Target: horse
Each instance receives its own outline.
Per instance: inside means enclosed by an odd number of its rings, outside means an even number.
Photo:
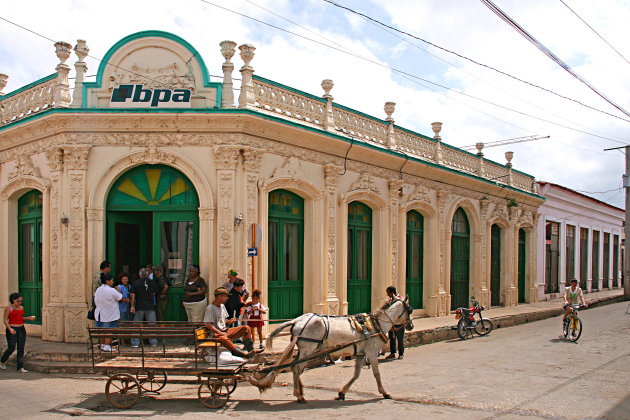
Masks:
[[[378,355],[392,326],[403,324],[408,331],[413,330],[413,323],[411,318],[412,308],[408,305],[408,296],[405,300],[397,299],[387,303],[370,315],[366,323],[376,327],[371,332],[359,331],[351,318],[347,316],[332,316],[309,313],[282,324],[270,334],[266,342],[266,348],[272,349],[273,340],[286,328],[291,327],[291,342],[273,366],[279,366],[287,363],[292,358],[294,346],[298,345],[298,353],[293,361],[306,360],[291,366],[293,375],[294,393],[298,403],[305,403],[303,387],[300,376],[306,367],[308,357],[318,353],[326,354],[328,349],[337,350],[330,353],[331,359],[346,356],[355,356],[354,376],[338,392],[337,400],[344,400],[348,389],[359,376],[366,359],[370,363],[379,392],[387,399],[391,398],[382,385],[378,364]],[[259,377],[254,373],[248,377],[248,381],[262,392],[272,386],[277,374],[276,370],[272,370],[265,377]]]

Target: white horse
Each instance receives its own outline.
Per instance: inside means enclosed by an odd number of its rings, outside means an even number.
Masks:
[[[393,325],[404,324],[407,330],[413,330],[411,315],[412,310],[408,303],[408,299],[386,303],[382,308],[368,316],[374,328],[380,330],[380,334],[373,329],[368,336],[356,329],[351,319],[346,316],[328,316],[309,313],[281,325],[267,338],[267,348],[271,350],[273,340],[284,328],[291,327],[291,342],[279,360],[275,362],[274,366],[278,366],[288,363],[292,357],[294,346],[298,345],[298,354],[293,361],[308,359],[313,354],[344,346],[350,343],[354,343],[349,346],[330,353],[331,359],[346,356],[355,356],[355,364],[354,375],[348,383],[340,390],[336,399],[343,400],[350,386],[359,377],[366,357],[370,364],[380,393],[386,398],[392,398],[382,386],[378,365],[378,355],[383,345],[387,340],[387,334]],[[293,373],[294,393],[298,403],[305,403],[303,387],[300,376],[306,367],[307,360],[291,367]],[[263,378],[257,378],[255,373],[248,378],[249,382],[258,387],[261,392],[271,387],[277,375],[277,371],[273,370]]]

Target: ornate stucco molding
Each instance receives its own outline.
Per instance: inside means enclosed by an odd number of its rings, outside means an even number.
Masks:
[[[336,272],[337,265],[336,256],[336,236],[337,227],[336,206],[337,200],[335,199],[337,192],[337,187],[342,168],[332,164],[326,164],[324,167],[325,185],[326,207],[327,232],[326,255],[327,264],[326,269],[327,297],[336,297],[336,289],[337,285]],[[334,302],[328,301],[328,314],[338,314],[338,301]]]
[[[89,145],[81,145],[79,146],[64,146],[63,151],[64,165],[70,170],[86,170],[88,162],[88,157],[90,150],[93,147]]]
[[[176,156],[168,152],[158,148],[154,142],[146,146],[145,150],[136,153],[129,156],[130,161],[135,164],[143,164],[143,163],[155,165],[160,163],[165,164],[172,164],[176,161]]]
[[[240,155],[240,148],[237,146],[216,146],[214,149],[216,166],[218,170],[234,170],[238,162]]]
[[[63,169],[63,159],[64,161],[63,153],[63,149],[56,147],[54,147],[46,150],[46,155],[48,163],[49,169],[50,167],[51,172],[60,171]]]
[[[8,175],[8,179],[9,181],[14,179],[21,175],[28,176],[36,177],[36,178],[40,177],[40,173],[38,169],[34,167],[31,158],[25,155],[18,158],[14,168]]]
[[[245,172],[252,172],[257,173],[260,171],[262,159],[265,152],[263,149],[252,148],[250,147],[245,147],[242,152],[244,159],[243,164]]]
[[[199,208],[199,218],[200,220],[209,221],[213,221],[215,217],[215,208],[211,207],[213,208]]]
[[[350,191],[359,190],[366,190],[371,191],[380,196],[380,192],[373,179],[372,175],[368,173],[362,173],[359,179],[351,185],[349,189]]]

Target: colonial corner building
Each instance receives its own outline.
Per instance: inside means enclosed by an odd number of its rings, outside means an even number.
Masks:
[[[417,315],[440,316],[468,303],[473,296],[483,304],[511,306],[537,300],[536,264],[538,208],[543,202],[533,177],[513,169],[509,152],[506,165],[484,159],[481,149],[474,155],[441,142],[441,123],[432,124],[432,136],[424,136],[394,124],[395,103],[385,102],[383,120],[333,102],[331,79],[322,81],[323,96],[312,95],[253,74],[254,46],[245,44],[238,47],[242,63],[238,98],[232,80],[236,42],[223,41],[214,58],[223,61],[223,81],[212,82],[200,53],[179,36],[155,30],[129,35],[110,48],[99,67],[95,81],[85,81],[87,42],[55,44],[59,61],[54,73],[0,98],[0,302],[7,302],[9,293],[18,290],[24,294],[26,311],[38,315],[29,330],[47,340],[77,342],[86,340],[87,313],[100,261],[111,260],[113,275],[125,271],[135,273],[143,264],[162,263],[171,281],[168,319],[185,319],[181,303],[188,266],[198,263],[211,291],[226,280],[228,269],[236,269],[249,287],[260,288],[271,319],[291,318],[305,312],[336,314],[367,312],[381,304],[387,285],[396,285],[401,294],[408,294]],[[246,255],[252,224],[262,227],[262,239],[255,259]],[[74,87],[70,87],[68,58],[76,54]],[[0,90],[6,86],[7,75],[0,75]]]

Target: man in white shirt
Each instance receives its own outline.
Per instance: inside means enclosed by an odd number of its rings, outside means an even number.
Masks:
[[[243,326],[228,328],[228,325],[232,325],[233,323],[237,322],[237,318],[230,318],[224,304],[228,298],[228,293],[225,288],[221,287],[216,289],[214,293],[215,299],[206,309],[204,319],[205,325],[212,334],[213,332],[213,337],[218,339],[225,348],[229,350],[232,354],[239,357],[250,358],[256,354],[262,352],[263,349],[254,350],[250,326]],[[235,346],[231,339],[242,337],[246,353]]]
[[[571,307],[572,304],[578,304],[578,299],[580,299],[585,307],[589,307],[588,306],[585,301],[583,292],[581,288],[577,286],[578,282],[575,278],[570,281],[570,287],[565,287],[564,301],[564,305],[565,313],[563,317],[563,323],[571,312],[572,308]]]

